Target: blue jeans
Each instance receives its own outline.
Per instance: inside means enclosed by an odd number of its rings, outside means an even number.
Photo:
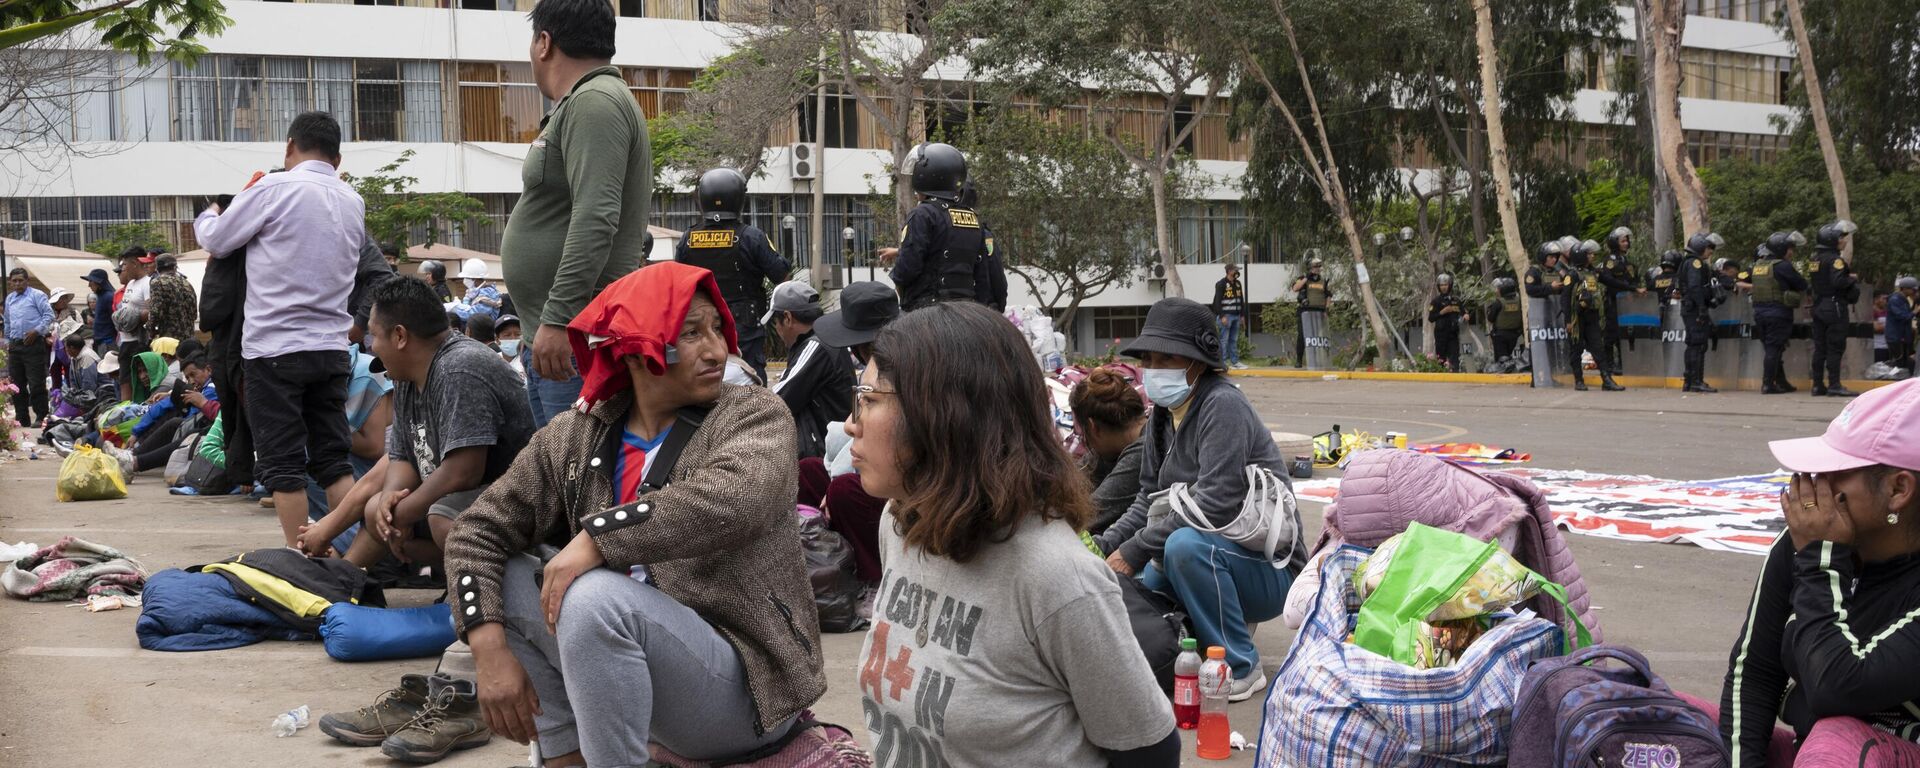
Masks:
[[[1242,317],[1238,315],[1221,315],[1220,320],[1222,327],[1222,341],[1221,360],[1230,365],[1236,365],[1240,363],[1238,348],[1238,339],[1242,321]]]
[[[583,381],[577,374],[563,381],[544,380],[535,370],[532,355],[532,336],[526,336],[522,343],[520,355],[526,374],[528,400],[536,429],[542,428],[554,417],[571,407],[580,397]]]
[[[1202,647],[1217,645],[1224,647],[1236,680],[1259,672],[1259,653],[1247,624],[1268,621],[1281,614],[1295,574],[1220,536],[1182,527],[1167,539],[1160,562],[1149,564],[1141,577],[1145,586],[1158,592],[1171,592],[1190,616]]]

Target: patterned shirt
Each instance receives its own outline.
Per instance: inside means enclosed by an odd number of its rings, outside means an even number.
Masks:
[[[197,320],[197,297],[191,282],[184,276],[176,272],[156,275],[152,278],[149,309],[151,326],[154,338],[169,337],[180,339],[192,338]]]

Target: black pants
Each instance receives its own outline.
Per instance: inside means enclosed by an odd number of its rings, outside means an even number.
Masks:
[[[142,472],[165,466],[178,446],[178,442],[174,439],[182,422],[178,415],[168,415],[149,427],[142,435],[138,441],[133,452],[135,457],[135,472]]]
[[[1682,309],[1682,319],[1686,333],[1684,364],[1685,368],[1685,384],[1690,385],[1704,385],[1704,364],[1708,346],[1711,341],[1713,325],[1708,309],[1703,306],[1687,305]]]
[[[309,476],[323,487],[353,473],[348,458],[351,442],[344,409],[351,376],[349,356],[345,351],[308,351],[258,359],[249,359],[244,362],[245,394],[257,456],[255,471],[261,484],[274,492],[297,492],[305,490]]]
[[[1511,357],[1517,345],[1520,333],[1518,330],[1496,330],[1491,333],[1495,360],[1504,360]]]
[[[1597,369],[1605,378],[1611,376],[1611,362],[1605,342],[1605,330],[1601,314],[1588,311],[1577,314],[1575,327],[1569,335],[1569,362],[1575,383],[1584,381],[1583,351],[1593,356]]]
[[[1817,389],[1840,386],[1843,357],[1847,338],[1847,319],[1837,298],[1816,299],[1812,314],[1813,345],[1812,350],[1812,370],[1813,386]]]
[[[1301,319],[1306,311],[1303,309],[1296,312],[1296,350],[1294,359],[1296,368],[1304,368],[1305,337],[1304,332],[1304,324]]]
[[[252,434],[246,416],[243,366],[239,326],[235,324],[215,330],[208,349],[213,381],[221,403],[220,416],[225,441],[226,455],[225,473],[234,485],[251,485],[253,481],[254,454]]]
[[[1438,326],[1434,331],[1436,354],[1439,358],[1446,362],[1448,369],[1452,372],[1460,372],[1460,343],[1457,326],[1453,328]]]
[[[1889,360],[1893,366],[1905,369],[1910,372],[1914,369],[1915,342],[1913,339],[1888,339]]]
[[[1784,354],[1791,336],[1792,324],[1792,311],[1782,304],[1772,303],[1754,304],[1755,330],[1764,349],[1763,376],[1763,386],[1770,388],[1783,388],[1789,384],[1783,362]]]
[[[14,399],[16,418],[23,427],[31,427],[50,414],[47,379],[50,351],[45,339],[31,344],[22,339],[8,341],[7,373],[10,379],[19,390]]]

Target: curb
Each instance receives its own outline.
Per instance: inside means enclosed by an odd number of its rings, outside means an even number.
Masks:
[[[1339,371],[1321,371],[1269,368],[1251,368],[1230,372],[1233,377],[1304,380],[1356,380],[1524,386],[1532,386],[1531,374],[1417,373],[1411,372]],[[1616,376],[1616,381],[1627,388],[1660,389],[1682,389],[1683,379],[1676,377],[1642,376]],[[1843,385],[1850,389],[1862,392],[1889,385],[1895,382],[1868,380],[1844,380]],[[1728,391],[1758,391],[1743,389],[1738,381],[1709,376],[1708,383],[1716,388]],[[1570,389],[1572,382],[1571,375],[1555,376],[1555,383]],[[1797,380],[1793,383],[1804,392],[1810,388],[1811,380]],[[1590,383],[1597,387],[1597,373]]]

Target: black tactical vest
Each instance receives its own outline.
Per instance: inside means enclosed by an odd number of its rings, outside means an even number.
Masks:
[[[764,298],[756,287],[749,285],[741,234],[736,224],[705,224],[686,232],[687,257],[685,263],[706,269],[712,272],[731,313],[739,322],[757,321],[764,311]]]

